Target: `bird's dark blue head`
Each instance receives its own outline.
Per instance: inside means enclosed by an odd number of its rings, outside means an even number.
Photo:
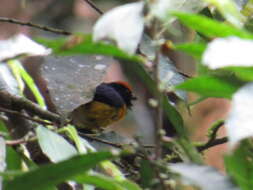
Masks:
[[[95,95],[94,98],[95,101],[99,101],[116,107],[120,107],[124,105],[124,103],[127,107],[127,108],[131,109],[133,100],[136,100],[136,96],[135,98],[132,93],[131,88],[126,82],[116,81],[118,82],[104,83],[100,84],[96,89]]]

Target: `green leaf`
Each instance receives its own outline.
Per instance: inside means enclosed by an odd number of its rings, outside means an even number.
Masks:
[[[17,170],[21,169],[22,160],[21,159],[20,155],[11,147],[7,147],[6,151],[7,149],[6,161],[7,165],[7,169],[9,170]]]
[[[113,178],[109,177],[99,174],[93,174],[91,175],[81,175],[74,178],[75,181],[79,183],[83,183],[95,186],[96,187],[106,190],[141,190],[139,186],[136,184],[128,180],[117,180]]]
[[[22,87],[21,81],[19,81],[23,79],[28,87],[30,89],[39,105],[43,108],[46,108],[46,104],[43,97],[40,92],[35,83],[33,79],[29,74],[18,60],[12,60],[8,62],[8,63],[12,69],[15,74],[16,78],[18,82],[21,93],[22,95],[23,93],[24,87]]]
[[[166,116],[170,121],[173,125],[179,136],[184,136],[186,135],[186,131],[184,127],[184,123],[183,119],[180,114],[176,109],[175,107],[170,104],[167,96],[163,95],[163,100],[162,104],[163,106],[164,112]]]
[[[196,58],[200,59],[207,46],[206,44],[202,43],[183,43],[181,44],[177,44],[172,47],[176,50],[182,51]]]
[[[78,133],[75,127],[71,125],[69,125],[66,127],[62,129],[64,130],[68,133],[67,134],[69,137],[75,144],[79,153],[87,153],[87,151],[88,151],[86,146],[85,145],[82,141],[78,134]],[[89,147],[93,148],[90,144]]]
[[[142,187],[146,188],[150,187],[153,179],[154,179],[155,175],[155,174],[150,162],[147,160],[141,160],[140,172],[141,180]]]
[[[19,190],[27,190],[29,189],[44,190],[65,181],[74,177],[75,176],[85,172],[94,167],[100,162],[104,160],[113,158],[112,153],[108,152],[101,152],[97,153],[88,153],[90,154],[76,156],[68,160],[63,161],[55,164],[50,164],[42,166],[36,169],[32,170],[14,178],[13,180],[5,181],[4,185],[4,189]]]
[[[120,181],[119,184],[127,190],[141,190],[141,189],[137,184],[132,182],[128,180],[122,180],[124,181]]]
[[[77,152],[73,145],[72,145],[66,140],[61,136],[56,133],[49,130],[41,126],[40,126],[36,128],[36,132],[38,139],[39,144],[44,154],[48,156],[49,157],[51,161],[56,162],[69,158],[77,154]]]
[[[19,90],[19,94],[23,96],[23,94],[25,87],[24,80],[23,82],[22,77],[19,71],[19,68],[16,66],[18,61],[16,60],[10,59],[12,60],[7,61],[7,63],[11,70],[17,82]]]
[[[92,185],[99,188],[106,190],[124,190],[117,182],[117,181],[112,178],[106,176],[100,175],[82,175],[75,177],[73,180],[79,183],[83,184],[87,184]]]
[[[232,71],[235,75],[236,76],[240,79],[246,81],[252,81],[253,79],[253,67],[238,67],[235,66],[231,67],[225,67],[224,70]]]
[[[193,78],[188,80],[181,84],[177,86],[176,85],[176,89],[180,89],[188,91],[195,92],[203,96],[208,97],[213,97],[230,98],[232,97],[233,93],[237,91],[237,89],[242,85],[237,81],[229,78],[225,78],[213,76],[198,76],[200,77]]]
[[[126,60],[133,61],[141,62],[142,60],[140,57],[136,56],[132,56],[123,51],[115,46],[110,44],[106,44],[101,42],[96,43],[92,41],[92,37],[91,35],[87,35],[77,34],[79,35],[75,37],[79,40],[77,44],[72,45],[69,39],[67,38],[49,39],[40,38],[36,39],[37,42],[42,44],[48,47],[48,48],[52,48],[54,53],[57,55],[73,55],[90,54],[112,56]],[[69,45],[67,45],[68,43],[69,41]]]
[[[253,180],[252,182],[253,176],[253,159],[252,146],[247,140],[243,140],[240,145],[232,154],[225,156],[225,165],[228,173],[240,187],[243,190],[252,190],[253,188]]]
[[[185,25],[208,37],[220,37],[237,36],[243,38],[249,39],[253,39],[253,34],[250,33],[244,30],[238,29],[227,24],[216,21],[205,16],[203,16],[195,14],[181,13],[178,12],[173,14]]]

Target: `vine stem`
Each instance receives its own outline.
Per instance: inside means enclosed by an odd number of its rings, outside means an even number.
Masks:
[[[23,25],[21,26],[26,26],[30,27],[35,28],[49,32],[56,33],[54,34],[68,35],[72,35],[72,33],[64,30],[50,27],[37,24],[35,24],[31,22],[27,22],[16,19],[4,17],[0,17],[0,22],[4,22],[14,24]]]
[[[89,7],[90,6],[97,12],[101,15],[102,15],[105,13],[100,9],[90,0],[84,0],[88,5],[89,3]]]

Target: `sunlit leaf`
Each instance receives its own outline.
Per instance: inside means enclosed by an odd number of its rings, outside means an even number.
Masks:
[[[134,54],[141,39],[144,26],[144,17],[143,12],[144,2],[138,2],[136,3],[131,3],[117,7],[111,10],[105,14],[101,17],[99,19],[95,25],[93,35],[95,41],[104,40],[110,40],[116,43],[119,48],[130,54]]]
[[[234,37],[230,37],[226,38],[218,38],[209,43],[203,55],[202,63],[212,69],[215,69],[230,66],[253,66],[253,53],[252,55],[253,47],[253,40],[239,39],[241,38]]]
[[[10,59],[20,55],[47,55],[51,53],[51,49],[47,49],[41,45],[33,41],[29,38],[26,36],[22,34],[19,34],[7,40],[1,40],[0,43],[0,61],[7,59]]]
[[[50,130],[40,126],[36,128],[36,132],[38,137],[38,141],[43,153],[49,157],[51,161],[55,162],[59,162],[60,161],[65,160],[77,154],[77,152],[73,145],[72,145],[66,140],[61,136],[54,132],[50,131]]]
[[[17,81],[16,80],[12,73],[7,64],[3,63],[0,63],[0,89],[3,89],[8,91],[9,93],[17,95],[20,95],[20,93]]]
[[[240,140],[253,136],[253,127],[252,129],[253,121],[253,113],[251,107],[252,109],[253,103],[253,83],[249,83],[238,90],[234,95],[232,99],[232,106],[225,124],[227,131],[229,139],[229,142],[230,146],[233,146],[239,142]]]

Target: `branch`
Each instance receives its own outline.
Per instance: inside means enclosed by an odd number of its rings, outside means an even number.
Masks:
[[[6,140],[5,142],[7,146],[14,146],[24,144],[37,140],[37,138],[36,137],[32,137],[30,138],[22,138],[14,140]]]
[[[14,24],[16,24],[29,27],[35,28],[49,32],[56,33],[54,34],[68,35],[72,35],[72,33],[67,31],[55,28],[50,27],[37,24],[32,23],[30,22],[26,22],[11,18],[4,17],[0,17],[0,22],[4,22]]]
[[[198,151],[202,152],[203,151],[214,146],[226,143],[227,141],[228,143],[228,139],[227,137],[219,138],[217,140],[216,136],[217,137],[218,130],[224,125],[224,121],[219,121],[211,128],[210,133],[208,136],[209,136],[209,140],[203,145],[197,146]]]
[[[17,111],[11,110],[4,108],[0,107],[0,112],[2,112],[14,114],[29,120],[32,121],[37,122],[35,123],[39,123],[43,125],[53,125],[53,123],[47,122],[43,120],[39,119],[36,119],[26,115],[24,115]]]
[[[40,118],[48,120],[56,123],[59,124],[61,123],[61,118],[59,115],[43,109],[40,106],[25,98],[11,94],[9,92],[2,90],[0,90],[0,106],[7,109],[13,110],[13,108],[16,108],[23,109],[40,117]]]
[[[92,1],[88,0],[84,0],[88,5],[89,3],[89,7],[90,6],[101,15],[102,15],[105,13],[95,5]]]
[[[100,139],[84,133],[80,132],[77,133],[82,137],[84,137],[90,140],[94,140],[94,141],[102,143],[108,145],[112,146],[116,148],[122,148],[123,146],[123,145],[115,143],[114,143]]]
[[[214,146],[220,145],[228,142],[228,137],[222,137],[224,138],[219,138],[214,140],[211,142],[207,143],[204,145],[199,146],[198,145],[197,150],[201,152]]]

